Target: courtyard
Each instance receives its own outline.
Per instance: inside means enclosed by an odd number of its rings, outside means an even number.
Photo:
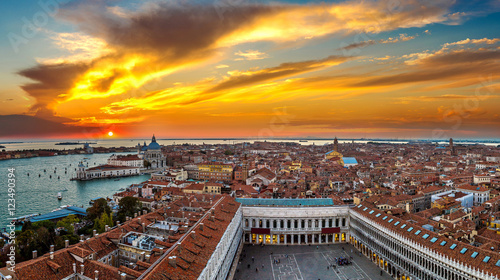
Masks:
[[[287,246],[257,245],[245,245],[241,254],[234,280],[327,280],[378,280],[393,279],[385,272],[381,273],[381,269],[364,256],[360,256],[357,250],[352,246],[348,244],[331,244],[327,245],[291,245]],[[351,264],[341,265],[337,264],[340,258],[347,260]]]

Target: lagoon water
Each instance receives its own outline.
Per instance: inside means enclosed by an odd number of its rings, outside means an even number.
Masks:
[[[88,207],[91,199],[98,197],[110,197],[120,189],[135,183],[139,183],[150,178],[150,175],[144,175],[120,178],[119,182],[114,179],[100,179],[88,181],[70,181],[70,178],[75,177],[75,169],[81,160],[90,167],[95,165],[104,164],[111,154],[82,154],[80,155],[67,155],[6,160],[0,161],[0,177],[3,181],[0,190],[0,230],[10,222],[10,218],[19,217],[25,215],[38,213],[43,214],[51,211],[63,205],[72,205]],[[16,205],[14,217],[10,216],[7,208],[8,200],[7,176],[9,168],[15,168],[16,188]],[[64,196],[62,200],[57,199],[58,191]]]

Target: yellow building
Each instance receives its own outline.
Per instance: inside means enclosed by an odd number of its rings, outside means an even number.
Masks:
[[[221,190],[223,185],[219,183],[215,183],[207,182],[206,184],[205,182],[204,193],[215,194],[221,194]]]
[[[211,180],[229,182],[232,180],[233,171],[233,167],[229,164],[225,164],[218,162],[212,162],[208,163],[198,164],[199,176],[199,180]]]
[[[325,159],[328,160],[336,161],[338,164],[344,166],[343,157],[344,156],[340,153],[336,151],[332,150],[332,151],[326,153],[325,155]]]
[[[299,170],[300,169],[302,165],[300,161],[298,162],[292,162],[292,163],[289,168],[290,168],[290,172],[291,171]]]

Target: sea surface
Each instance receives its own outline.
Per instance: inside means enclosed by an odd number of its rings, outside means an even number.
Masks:
[[[121,189],[135,183],[139,183],[150,178],[150,174],[130,177],[124,177],[117,181],[113,178],[99,179],[88,181],[70,181],[70,178],[75,177],[75,169],[80,161],[90,167],[105,163],[110,154],[83,154],[79,155],[63,155],[59,156],[4,160],[0,161],[0,180],[3,180],[0,189],[0,230],[9,223],[11,218],[37,213],[44,214],[64,205],[72,205],[87,208],[91,199],[99,197],[110,197]],[[8,185],[7,178],[9,168],[15,168],[15,212],[14,216],[9,215],[8,206]],[[58,191],[64,196],[62,200],[57,199]]]
[[[0,140],[0,145],[5,146],[5,151],[40,149],[51,149],[60,150],[82,148],[84,142],[91,142],[93,147],[134,147],[139,143],[142,145],[145,141],[147,145],[151,142],[151,138],[143,139],[118,139],[64,140],[53,140],[49,141],[45,140]],[[302,145],[319,145],[332,144],[334,139],[316,139],[312,138],[298,139],[261,139],[249,138],[247,139],[157,139],[157,142],[161,145],[186,144],[225,144],[252,143],[256,141],[281,142],[291,142],[298,143]],[[364,143],[371,142],[384,143],[405,144],[409,142],[418,142],[422,140],[394,139],[339,139],[339,143]],[[466,145],[481,144],[492,146],[500,145],[500,139],[478,140],[471,141],[467,140],[454,139],[454,144],[464,144]],[[432,140],[433,143],[437,143],[441,145],[448,145],[448,140]],[[55,145],[61,142],[78,142],[81,144],[75,145]],[[421,143],[427,143],[422,141]]]

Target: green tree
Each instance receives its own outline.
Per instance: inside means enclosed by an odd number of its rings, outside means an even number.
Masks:
[[[93,229],[94,229],[99,233],[103,233],[105,230],[105,226],[107,225],[111,227],[113,226],[113,221],[112,217],[105,212],[104,212],[99,219],[95,219],[94,221],[94,225]]]
[[[230,150],[226,150],[224,153],[226,154],[224,155],[234,155],[234,152]]]
[[[139,198],[131,197],[123,197],[119,202],[118,206],[119,206],[117,214],[117,218],[120,222],[124,222],[126,216],[133,217],[136,212],[140,210],[141,205],[138,199]]]
[[[107,199],[102,198],[95,200],[93,206],[87,209],[87,219],[91,221],[92,221],[98,218],[103,214],[101,213],[106,213],[110,216],[111,210],[107,203]]]
[[[70,215],[57,222],[57,227],[63,227],[68,234],[73,235],[74,233],[74,228],[73,224],[78,223],[80,220],[74,215]]]

